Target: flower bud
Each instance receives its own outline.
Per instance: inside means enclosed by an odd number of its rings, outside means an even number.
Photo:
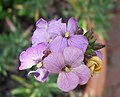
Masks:
[[[102,65],[102,61],[99,57],[95,56],[91,58],[90,58],[87,63],[87,65],[91,71],[92,74],[96,73],[100,73]]]

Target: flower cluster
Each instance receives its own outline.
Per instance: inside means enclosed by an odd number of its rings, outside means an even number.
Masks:
[[[79,27],[75,18],[71,17],[68,21],[67,23],[63,23],[61,19],[54,19],[48,22],[41,18],[37,21],[36,25],[36,29],[33,33],[32,40],[32,46],[30,47],[25,51],[21,52],[19,59],[20,59],[21,64],[19,68],[19,70],[24,70],[35,66],[39,69],[30,71],[28,74],[33,74],[36,79],[37,80],[41,82],[45,82],[50,74],[58,74],[57,84],[60,89],[67,92],[72,90],[76,88],[78,85],[83,85],[87,83],[91,76],[95,73],[96,73],[100,72],[101,68],[102,60],[102,55],[100,51],[97,49],[101,49],[104,46],[96,42],[93,38],[93,32],[89,31],[84,34],[84,33],[83,29]]]

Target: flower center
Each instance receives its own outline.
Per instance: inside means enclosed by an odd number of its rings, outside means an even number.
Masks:
[[[67,73],[71,71],[69,70],[71,70],[69,66],[65,66],[62,70],[65,72],[67,72]]]
[[[50,42],[51,38],[48,38],[48,42]]]
[[[46,31],[48,27],[48,26],[46,24],[45,29]]]
[[[40,62],[37,64],[37,68],[39,68],[43,66],[42,62]]]
[[[69,37],[69,33],[67,31],[65,34],[65,38],[68,38]]]

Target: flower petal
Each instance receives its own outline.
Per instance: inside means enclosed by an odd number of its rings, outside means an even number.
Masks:
[[[50,44],[50,48],[51,52],[62,52],[65,48],[65,47],[69,46],[67,44],[67,39],[62,37],[63,36],[57,36],[56,38],[52,40]]]
[[[32,39],[32,44],[36,45],[42,42],[44,42],[46,45],[48,42],[49,36],[45,29],[36,29],[33,34]]]
[[[77,22],[75,18],[73,17],[72,17],[68,20],[67,29],[67,30],[70,35],[75,33],[75,32],[77,28]]]
[[[79,79],[77,75],[71,72],[67,73],[63,72],[61,72],[58,77],[57,84],[59,88],[63,91],[68,92],[76,88],[79,82]]]
[[[48,27],[47,31],[50,35],[51,37],[55,37],[59,35],[60,35],[60,36],[66,32],[66,23],[54,23],[56,24],[52,24],[52,25]]]
[[[73,72],[79,77],[79,84],[82,85],[86,84],[90,78],[91,77],[91,73],[89,68],[85,65],[81,65],[75,68],[73,68]]]
[[[101,52],[102,51],[96,50],[95,52],[100,59],[103,60],[103,56]]]
[[[88,46],[88,41],[85,36],[81,35],[74,35],[70,36],[70,38],[68,40],[68,44],[69,46],[73,46],[79,48],[84,52],[85,52]]]
[[[45,19],[40,18],[36,23],[36,27],[38,28],[42,28],[45,29],[48,25],[47,21],[43,20]]]
[[[46,57],[43,61],[44,67],[48,69],[47,70],[51,73],[59,73],[62,69],[64,66],[64,59],[62,54],[60,53],[52,53]]]
[[[37,80],[41,82],[45,82],[47,79],[49,73],[46,68],[40,68],[35,71],[30,71],[28,74],[28,75],[32,73],[34,74],[34,76],[36,79]]]
[[[84,56],[83,52],[79,49],[74,47],[66,47],[63,52],[63,53],[65,60],[66,65],[69,65],[74,68],[75,67],[79,66],[79,64],[80,66],[82,61],[83,61]]]
[[[31,60],[29,61],[25,61],[27,62],[21,61],[19,68],[19,70],[22,70],[30,68],[36,64],[36,62]],[[22,52],[20,56],[22,56],[24,55],[22,54],[26,54],[23,56],[26,56],[27,56],[27,54]]]
[[[29,68],[30,68],[35,65],[42,60],[43,54],[44,56],[43,52],[46,48],[45,44],[43,43],[42,43],[38,45],[33,47],[28,48],[26,51],[24,51],[21,53],[19,59],[20,57],[21,66],[20,64],[19,70],[23,70]]]
[[[61,23],[62,21],[62,19],[59,19],[56,18],[52,19],[52,20],[48,22],[49,26],[51,26],[53,24],[57,23]]]

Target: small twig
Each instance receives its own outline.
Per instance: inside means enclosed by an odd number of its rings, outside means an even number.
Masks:
[[[31,25],[25,30],[24,31],[24,32],[22,36],[26,37],[33,29],[33,26]]]
[[[70,92],[69,93],[70,97],[76,97],[75,93],[72,91]]]
[[[12,22],[7,18],[6,19],[6,23],[10,29],[14,32],[16,32],[16,28]]]

